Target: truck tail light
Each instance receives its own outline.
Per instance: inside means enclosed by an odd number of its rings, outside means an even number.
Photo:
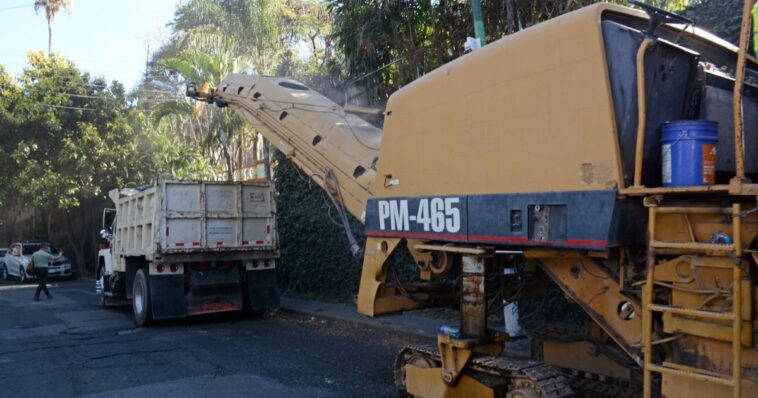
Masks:
[[[157,272],[159,273],[163,273],[165,269],[165,266],[162,264],[158,264],[156,267]]]
[[[209,263],[207,262],[201,262],[197,264],[196,265],[195,267],[197,270],[204,271],[209,269]]]
[[[170,267],[170,271],[173,272],[177,272],[178,268],[178,265],[176,264],[171,264]]]

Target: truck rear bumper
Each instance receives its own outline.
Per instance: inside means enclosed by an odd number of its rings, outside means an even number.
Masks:
[[[191,284],[187,293],[185,275],[149,275],[149,284],[153,315],[154,319],[163,319],[180,318],[194,315],[243,310],[243,294],[248,295],[251,309],[260,310],[277,308],[280,304],[280,299],[276,281],[276,272],[274,268],[265,270],[245,271],[247,283],[243,284],[239,279],[236,283],[228,283],[211,285]]]
[[[185,294],[185,275],[170,275],[160,276],[150,275],[150,285],[152,309],[154,319],[163,319],[180,318],[193,315],[233,311],[238,311],[242,309],[242,292],[240,283],[211,286],[191,286],[190,291]]]

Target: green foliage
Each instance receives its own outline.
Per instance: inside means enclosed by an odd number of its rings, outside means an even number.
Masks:
[[[277,191],[277,227],[279,236],[281,255],[277,265],[278,279],[281,288],[286,292],[313,297],[351,300],[357,292],[363,259],[352,257],[347,238],[336,211],[323,190],[300,171],[280,151],[275,151],[274,159],[276,163],[275,184]],[[418,273],[414,262],[407,250],[398,250],[391,260],[391,265],[397,270],[400,280],[407,282],[418,282]],[[360,245],[365,243],[364,226],[355,219],[348,215],[353,233]]]
[[[694,0],[690,6],[682,13],[695,21],[695,26],[705,29],[737,45],[739,41],[739,36],[741,23],[743,0]]]
[[[334,14],[334,38],[350,78],[366,77],[357,82],[355,91],[366,96],[372,102],[383,103],[392,92],[424,74],[462,55],[466,38],[473,35],[473,24],[470,3],[453,0],[441,0],[437,2],[412,2],[369,0],[328,0],[329,8]],[[483,1],[484,20],[488,42],[548,19],[593,3],[598,0],[548,1],[507,0],[503,1]]]
[[[212,166],[207,158],[203,156],[199,151],[186,145],[172,132],[170,123],[156,122],[149,118],[144,112],[133,112],[130,116],[130,123],[138,131],[135,154],[137,157],[135,161],[149,164],[153,164],[152,174],[157,177],[169,177],[181,180],[194,180],[211,179],[213,175]]]
[[[235,57],[244,56],[249,58],[256,73],[263,74],[272,74],[279,64],[281,56],[305,40],[310,41],[315,48],[319,37],[328,33],[328,25],[323,23],[326,14],[320,2],[315,0],[191,0],[178,6],[172,26],[175,40],[174,47],[183,49],[190,48],[202,51],[211,51],[216,47],[219,40],[231,40],[235,45]]]
[[[342,227],[338,222],[336,213],[323,190],[300,171],[277,150],[274,157],[278,164],[275,175],[275,185],[278,193],[277,200],[277,225],[281,254],[277,269],[279,282],[284,291],[300,294],[335,297],[341,299],[347,299],[357,291],[361,268],[361,261],[350,254],[348,242]],[[363,226],[352,219],[352,227],[354,231],[362,231]],[[357,238],[359,242],[365,241],[359,232]]]
[[[237,156],[236,163],[230,153],[242,154],[244,142],[250,142],[254,136],[252,127],[242,122],[237,114],[223,110],[213,105],[198,102],[190,103],[187,98],[176,98],[172,100],[167,100],[156,106],[153,112],[153,118],[158,124],[165,118],[173,118],[174,126],[188,132],[184,136],[192,137],[192,144],[198,148],[200,153],[205,154],[216,161],[210,163],[221,163],[220,172],[226,171],[228,181],[233,179],[231,170],[242,167],[242,156]],[[191,48],[181,50],[177,55],[164,58],[158,61],[158,65],[173,73],[179,73],[178,84],[183,85],[189,82],[207,83],[214,87],[218,86],[224,76],[239,71],[244,65],[244,57],[234,57],[234,45],[229,39],[218,42],[219,46],[213,49],[210,54]],[[223,157],[222,163],[217,161]]]
[[[203,159],[168,135],[165,127],[153,125],[143,113],[136,111],[128,101],[122,86],[117,81],[110,84],[81,72],[71,63],[55,54],[48,56],[39,51],[28,56],[28,66],[16,82],[0,68],[0,142],[5,160],[0,166],[3,183],[0,187],[0,206],[5,211],[4,226],[6,239],[46,238],[42,236],[29,236],[29,228],[16,228],[13,214],[20,208],[34,208],[44,213],[48,238],[57,242],[68,241],[61,245],[72,250],[82,272],[96,249],[99,209],[107,203],[106,192],[111,189],[131,185],[140,185],[157,177],[187,177],[203,175]]]
[[[18,131],[18,123],[19,115],[14,111],[22,94],[21,89],[16,82],[5,70],[4,66],[0,63],[0,154],[5,157],[13,149],[13,137]],[[3,160],[0,164],[0,175],[5,176],[11,176],[13,172],[13,168],[11,162]],[[0,205],[5,202],[7,195],[13,191],[6,182],[0,185]]]
[[[172,41],[155,56],[155,68],[162,86],[171,85],[182,88],[188,81],[217,87],[223,77],[232,72],[254,71],[261,74],[270,74],[280,70],[279,66],[285,63],[300,70],[305,63],[291,57],[294,48],[306,42],[311,43],[311,54],[323,54],[320,34],[329,30],[322,22],[323,8],[316,0],[191,0],[179,5],[171,25],[173,30]],[[217,176],[225,174],[227,179],[233,179],[232,170],[252,166],[257,161],[258,137],[251,125],[242,122],[236,114],[200,102],[190,106],[185,98],[163,98],[152,110],[154,120],[170,119],[176,134],[188,144],[198,148],[215,170]]]

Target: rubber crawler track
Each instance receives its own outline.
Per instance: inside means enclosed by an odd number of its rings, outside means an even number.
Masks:
[[[470,360],[467,370],[478,375],[483,375],[501,380],[527,379],[540,388],[543,398],[564,398],[575,397],[570,385],[570,381],[562,371],[550,365],[537,361],[499,357],[479,356]],[[435,345],[406,346],[398,354],[395,364],[396,384],[401,391],[403,387],[400,377],[405,360],[414,353],[422,354],[439,365],[440,359],[439,354]]]

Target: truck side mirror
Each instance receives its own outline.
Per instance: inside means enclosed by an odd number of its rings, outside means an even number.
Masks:
[[[113,237],[113,236],[112,232],[110,228],[105,228],[100,230],[100,235],[102,239],[110,241]]]

